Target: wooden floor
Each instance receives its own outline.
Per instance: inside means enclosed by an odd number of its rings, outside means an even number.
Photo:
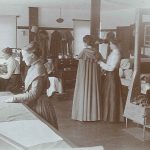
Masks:
[[[105,150],[149,150],[150,148],[150,140],[143,142],[139,140],[133,136],[124,131],[123,129],[125,129],[125,124],[123,123],[118,124],[110,123],[106,123],[102,121],[92,122],[85,122],[75,121],[71,119],[72,101],[73,93],[73,89],[67,90],[64,95],[55,95],[51,98],[53,102],[56,112],[58,120],[59,128],[60,132],[66,137],[76,145],[79,147],[94,146],[103,145]],[[137,126],[134,123],[130,122],[129,127]]]

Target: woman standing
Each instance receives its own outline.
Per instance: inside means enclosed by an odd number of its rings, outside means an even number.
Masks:
[[[15,95],[9,99],[6,99],[5,102],[10,102],[23,103],[27,105],[34,111],[42,117],[56,128],[58,128],[55,112],[52,104],[48,98],[46,94],[46,91],[49,86],[49,82],[46,70],[44,66],[44,65],[39,58],[38,47],[37,43],[35,42],[31,42],[28,46],[24,47],[22,51],[23,61],[25,61],[26,65],[29,66],[30,66],[28,70],[27,75],[25,79],[25,92],[20,94]]]
[[[85,47],[78,57],[79,61],[77,73],[76,82],[73,100],[72,113],[72,119],[82,121],[94,121],[99,120],[101,119],[100,106],[101,108],[100,99],[100,95],[99,91],[100,86],[99,82],[100,74],[100,69],[97,63],[100,57],[100,53],[93,48],[92,48],[94,44],[94,41],[91,35],[87,35],[83,37],[83,40],[85,44]]]
[[[116,39],[110,39],[110,47],[111,51],[107,59],[106,63],[102,62],[104,61],[99,61],[100,66],[106,73],[106,75],[103,88],[104,87],[102,96],[103,102],[103,119],[104,121],[113,122],[122,122],[123,120],[123,102],[121,92],[121,84],[119,74],[120,57],[121,58],[119,47]]]

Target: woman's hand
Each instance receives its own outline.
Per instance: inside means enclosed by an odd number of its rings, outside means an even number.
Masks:
[[[98,61],[96,62],[101,66],[102,61],[100,60]]]

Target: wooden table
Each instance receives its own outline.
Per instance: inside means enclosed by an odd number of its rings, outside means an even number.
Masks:
[[[29,108],[25,105],[20,103],[4,103],[0,102],[0,145],[0,150],[5,150],[5,149],[9,150],[28,149],[30,150],[35,149],[41,149],[43,150],[49,148],[60,148],[76,147],[76,146],[63,136],[61,133],[48,123],[35,113]],[[47,130],[49,132],[41,133],[48,137],[49,138],[48,136],[53,136],[51,135],[46,135],[50,132],[54,132],[61,140],[60,140],[53,142],[39,143],[41,144],[31,146],[31,147],[27,147],[23,145],[22,145],[17,141],[3,134],[3,131],[1,131],[3,128],[3,124],[5,124],[8,126],[8,130],[10,130],[10,128],[12,128],[12,124],[17,123],[27,123],[28,128],[29,127],[31,122],[36,122],[40,124],[38,126],[36,123],[36,126],[40,129],[35,131],[34,132],[35,128],[32,128],[32,131],[38,135],[40,135],[41,131],[43,131],[43,128]],[[19,129],[19,128],[15,131],[17,136],[19,136],[20,133],[23,129],[26,130],[25,128],[26,126],[22,126],[24,127]],[[4,92],[0,92],[0,98],[1,100],[1,95],[4,95]],[[30,135],[33,136],[32,132],[28,134],[32,134]],[[25,138],[21,136],[20,139]],[[10,94],[6,93],[6,96]],[[39,139],[41,138],[41,140],[46,137],[40,138]],[[31,145],[32,145],[32,142],[30,140]],[[12,132],[14,132],[13,129],[12,130]],[[32,124],[31,127],[33,127]],[[6,127],[5,125],[4,129]]]

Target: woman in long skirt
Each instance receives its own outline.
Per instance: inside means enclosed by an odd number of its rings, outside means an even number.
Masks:
[[[111,51],[107,59],[107,62],[105,63],[101,61],[98,62],[103,70],[105,70],[106,74],[105,81],[104,81],[102,98],[103,100],[103,119],[104,121],[113,122],[122,122],[123,120],[123,110],[124,106],[123,105],[123,101],[121,91],[121,84],[119,75],[119,71],[120,59],[121,58],[117,40],[113,39],[111,39],[110,42],[110,47]]]
[[[100,78],[100,68],[97,63],[97,61],[100,57],[100,53],[93,48],[92,48],[94,41],[91,35],[87,35],[83,38],[84,44],[85,42],[85,47],[78,57],[79,61],[77,73],[76,82],[73,100],[72,113],[72,119],[82,121],[93,121],[100,120],[101,118],[101,114],[100,109],[101,111],[100,96],[100,92],[99,94],[100,88],[100,82],[99,84]]]
[[[56,128],[58,129],[57,119],[56,116],[54,108],[50,100],[46,94],[46,91],[49,86],[49,82],[47,74],[46,69],[43,63],[41,62],[39,53],[38,52],[38,44],[35,42],[31,42],[31,43],[22,49],[22,53],[23,59],[28,67],[29,66],[30,66],[27,73],[25,80],[25,92],[23,93],[18,94],[14,95],[8,99],[5,100],[5,102],[24,103],[39,115],[45,120]]]

